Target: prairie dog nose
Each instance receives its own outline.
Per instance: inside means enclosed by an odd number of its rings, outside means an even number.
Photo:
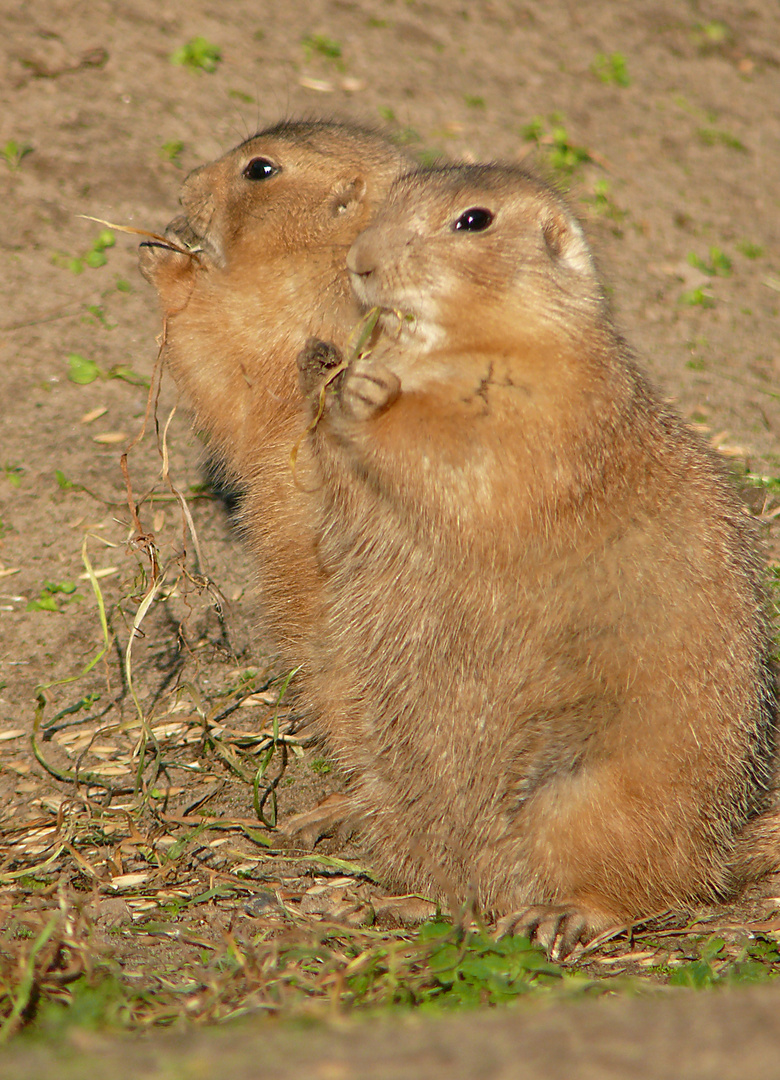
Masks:
[[[374,230],[368,228],[355,239],[347,255],[346,263],[348,271],[352,274],[363,277],[370,275],[376,269],[377,261],[377,238]]]
[[[353,275],[365,278],[371,275],[384,263],[394,264],[402,258],[405,249],[415,241],[415,235],[413,231],[400,228],[385,229],[378,226],[371,226],[358,235],[348,253],[346,262],[348,270]]]

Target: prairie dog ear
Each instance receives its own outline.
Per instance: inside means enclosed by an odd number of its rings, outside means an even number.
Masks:
[[[339,180],[331,195],[331,211],[334,217],[342,215],[362,203],[366,195],[367,185],[365,179],[361,176]]]
[[[544,240],[551,258],[555,261],[562,262],[569,265],[571,269],[580,274],[592,274],[593,268],[590,250],[581,227],[574,217],[564,207],[546,206],[540,216],[540,224]]]

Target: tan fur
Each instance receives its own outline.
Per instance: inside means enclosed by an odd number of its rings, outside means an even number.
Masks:
[[[309,335],[325,336],[344,346],[359,314],[347,280],[345,258],[350,245],[407,161],[381,136],[344,124],[314,121],[281,123],[251,138],[220,159],[191,173],[180,194],[184,213],[169,225],[167,237],[195,252],[190,256],[153,243],[141,247],[141,271],[156,286],[166,322],[165,361],[226,473],[245,490],[243,517],[260,579],[261,607],[271,632],[289,664],[301,662],[318,595],[318,574],[309,527],[308,507],[304,508],[289,465],[290,452],[304,427],[294,359]],[[280,171],[266,179],[249,179],[243,170],[256,159],[264,159]]]
[[[475,897],[482,908],[504,916],[520,911],[520,924],[564,941],[564,952],[605,927],[682,903],[727,896],[737,884],[732,864],[736,834],[765,807],[776,725],[761,577],[750,521],[712,456],[649,384],[612,328],[582,231],[559,195],[518,168],[464,166],[415,173],[396,182],[386,205],[349,251],[348,264],[359,300],[383,308],[384,341],[332,383],[325,413],[309,440],[321,485],[308,496],[319,525],[318,549],[326,575],[319,655],[304,676],[327,740],[348,774],[381,872],[389,882],[444,897]],[[324,348],[313,342],[301,358],[302,386],[315,409]],[[485,230],[452,229],[468,208],[489,209],[496,217]]]

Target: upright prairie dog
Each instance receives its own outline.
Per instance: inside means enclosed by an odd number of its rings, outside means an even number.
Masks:
[[[395,183],[384,207],[353,245],[346,260],[356,294],[365,308],[380,307],[384,335],[373,352],[334,377],[339,351],[312,341],[298,360],[313,415],[328,371],[325,412],[308,437],[322,480],[310,497],[326,579],[319,656],[306,676],[328,743],[349,776],[379,871],[389,883],[441,897],[469,898],[564,955],[605,929],[688,902],[727,897],[739,884],[734,855],[741,829],[766,808],[777,722],[761,576],[749,519],[711,455],[649,385],[611,324],[584,235],[562,198],[519,167],[460,166],[413,172]]]
[[[260,580],[261,607],[267,626],[290,665],[300,663],[320,592],[307,511],[289,465],[290,451],[304,427],[295,358],[308,336],[326,337],[344,347],[359,315],[344,266],[346,253],[397,175],[409,168],[409,161],[381,135],[346,124],[322,121],[282,122],[246,140],[222,158],[189,174],[181,192],[183,214],[170,223],[166,235],[175,248],[156,243],[141,245],[141,272],[156,287],[165,320],[164,360],[226,473],[245,490],[242,517]]]

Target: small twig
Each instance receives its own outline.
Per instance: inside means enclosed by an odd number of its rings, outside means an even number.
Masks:
[[[173,482],[169,470],[169,462],[167,438],[169,427],[177,408],[174,405],[164,426],[162,438],[162,476],[180,505],[181,511],[193,542],[197,567],[199,573],[208,579],[195,525],[187,502],[183,495]]]
[[[54,853],[43,862],[36,865],[15,871],[0,873],[0,882],[6,884],[24,877],[33,876],[51,866],[58,858],[67,845],[64,841],[59,846]]]
[[[78,214],[80,218],[101,224],[111,229],[128,234],[142,236],[155,241],[158,245],[191,257],[197,259],[198,253],[180,245],[176,244],[163,235],[150,231],[134,227],[120,225],[90,215]]]
[[[267,785],[261,799],[259,792],[259,786],[266,773],[277,747],[280,743],[278,711],[285,693],[292,679],[300,668],[295,668],[289,672],[281,685],[272,723],[272,742],[255,774],[253,782],[253,804],[258,820],[265,826],[272,829],[276,827],[277,817],[276,789],[287,766],[287,748],[286,741],[281,743],[282,751],[282,763],[277,777]],[[263,813],[265,804],[269,797],[271,801],[271,816],[268,821]]]

